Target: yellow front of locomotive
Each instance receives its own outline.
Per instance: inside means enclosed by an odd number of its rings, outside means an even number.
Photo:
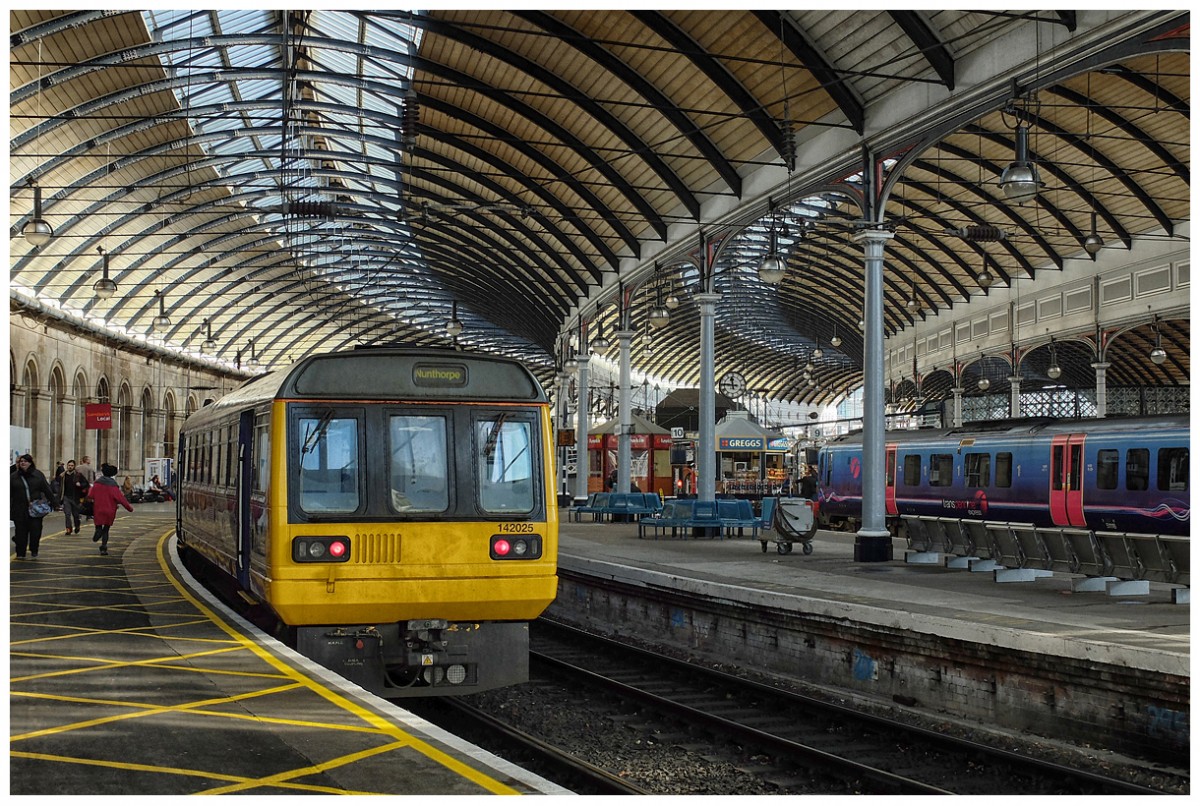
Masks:
[[[474,407],[377,403],[310,404],[276,401],[271,463],[288,471],[272,475],[276,482],[268,492],[265,598],[283,622],[291,626],[372,625],[419,620],[458,622],[527,621],[538,617],[553,600],[557,589],[558,511],[553,484],[553,458],[548,407]],[[411,431],[423,432],[465,425],[473,437],[470,450],[456,450],[449,435],[443,433],[434,445],[395,460]],[[309,463],[307,457],[356,430],[360,435],[353,461],[340,462],[333,447]],[[510,452],[537,451],[529,462],[494,457],[503,436],[487,440],[491,430],[511,431]],[[443,463],[432,456],[444,446],[450,457]]]

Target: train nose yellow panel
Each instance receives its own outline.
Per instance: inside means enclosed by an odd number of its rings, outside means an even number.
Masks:
[[[401,536],[400,532],[384,531],[367,531],[350,534],[352,548],[350,564],[357,565],[396,564],[401,561]]]

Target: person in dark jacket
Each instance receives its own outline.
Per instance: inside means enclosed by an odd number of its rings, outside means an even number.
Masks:
[[[115,479],[118,468],[110,464],[101,464],[101,474],[92,485],[89,494],[94,503],[93,518],[96,530],[92,540],[100,543],[100,555],[108,555],[107,548],[110,527],[115,522],[117,506],[121,506],[133,513],[133,508],[126,499]]]
[[[817,472],[815,467],[811,465],[807,467],[806,472],[800,479],[799,484],[800,497],[810,500],[816,500],[818,486],[817,479]]]
[[[90,485],[81,473],[77,471],[75,460],[69,460],[66,466],[66,470],[61,478],[61,498],[62,508],[66,521],[66,534],[78,534],[80,529],[82,507],[82,503],[88,492]]]
[[[15,551],[17,559],[25,559],[27,550],[34,559],[38,556],[43,526],[43,516],[31,516],[29,509],[31,502],[43,499],[49,503],[52,510],[58,504],[49,483],[44,474],[36,468],[33,458],[30,454],[23,454],[18,458],[10,480],[10,517],[14,525],[14,533]]]

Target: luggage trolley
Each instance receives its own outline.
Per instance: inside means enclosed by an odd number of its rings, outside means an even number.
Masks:
[[[785,555],[792,551],[793,543],[801,543],[803,554],[808,555],[813,551],[812,540],[817,530],[817,523],[814,512],[814,502],[805,498],[780,498],[773,521],[773,537],[760,540],[763,554],[767,551],[768,540],[775,541],[778,554]]]

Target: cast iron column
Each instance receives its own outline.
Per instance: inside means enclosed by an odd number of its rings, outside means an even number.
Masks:
[[[637,334],[629,329],[616,332],[620,350],[619,363],[619,424],[617,465],[618,469],[617,492],[629,492],[631,484],[631,437],[632,429],[630,348],[632,338]]]
[[[700,311],[700,360],[699,417],[698,440],[695,453],[696,459],[696,469],[697,499],[705,501],[715,500],[716,449],[715,438],[715,307],[721,298],[720,294],[710,292],[693,295]]]
[[[892,233],[884,230],[873,229],[857,232],[853,238],[863,244],[865,253],[864,350],[863,456],[862,467],[862,524],[856,535],[854,558],[856,562],[879,562],[892,560],[891,536],[886,526],[885,509],[885,451],[884,381],[883,249],[886,242],[894,237]]]
[[[574,502],[576,506],[586,504],[588,496],[589,463],[588,450],[588,413],[589,405],[588,372],[590,360],[590,354],[585,344],[577,359],[579,373],[576,436],[577,459],[576,464],[576,485]]]

